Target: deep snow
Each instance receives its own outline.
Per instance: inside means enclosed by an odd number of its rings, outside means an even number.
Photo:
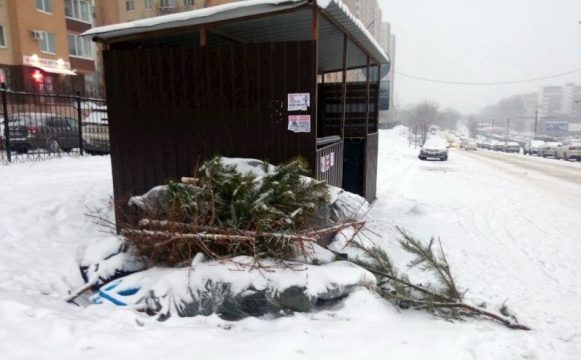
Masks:
[[[2,359],[97,359],[122,357],[126,359],[279,359],[487,359],[577,359],[581,351],[581,288],[579,264],[581,260],[581,199],[564,195],[581,190],[554,180],[553,187],[569,187],[565,193],[549,189],[545,181],[540,185],[488,162],[453,151],[448,162],[420,162],[414,149],[408,148],[403,127],[381,133],[380,146],[379,197],[370,215],[376,219],[374,226],[384,235],[382,242],[401,268],[408,260],[396,245],[394,226],[399,225],[426,239],[433,235],[440,237],[461,286],[469,287],[467,298],[476,302],[486,300],[492,308],[506,300],[522,321],[535,329],[530,332],[512,331],[488,321],[474,320],[464,323],[450,323],[419,312],[398,310],[366,290],[357,291],[339,306],[312,314],[299,314],[274,320],[250,318],[236,322],[227,322],[215,316],[177,319],[160,322],[132,310],[105,305],[78,308],[60,301],[68,291],[83,284],[75,263],[80,246],[111,237],[84,215],[96,208],[107,208],[112,192],[109,157],[72,158],[0,167],[0,354]]]

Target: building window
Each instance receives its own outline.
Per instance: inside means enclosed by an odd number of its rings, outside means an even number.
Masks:
[[[65,0],[65,14],[67,17],[82,21],[88,23],[92,24],[93,16],[93,8],[89,0]]]
[[[90,39],[79,37],[73,34],[67,34],[68,41],[69,53],[72,56],[93,59],[93,45]]]
[[[51,13],[52,13],[52,0],[36,0],[37,4],[37,9],[44,12]]]
[[[153,9],[153,0],[145,0],[144,10],[145,8],[145,10],[149,10]]]
[[[177,1],[175,0],[160,0],[160,8],[173,8],[177,6]]]
[[[5,48],[6,46],[6,41],[5,37],[4,26],[2,25],[0,25],[0,48]]]
[[[42,52],[46,53],[55,54],[56,52],[55,38],[55,34],[53,33],[49,33],[41,30],[40,48]]]
[[[131,11],[135,10],[135,5],[133,0],[129,0],[125,2],[126,7],[126,11]]]
[[[184,0],[184,5],[187,7],[194,7],[195,5],[195,1],[193,0]]]

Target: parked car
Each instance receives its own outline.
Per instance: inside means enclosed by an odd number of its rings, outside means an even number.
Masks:
[[[53,153],[62,150],[66,152],[70,151],[75,147],[79,147],[79,132],[78,123],[75,119],[48,113],[16,113],[10,117],[8,121],[10,137],[10,149],[23,153],[32,150],[43,149]]]
[[[494,144],[493,150],[498,151],[504,151],[506,144],[502,142],[498,142]]]
[[[511,153],[520,153],[520,148],[521,150],[520,144],[516,142],[506,142],[504,148],[504,152]]]
[[[546,142],[545,144],[538,149],[538,155],[542,157],[554,157],[556,154],[556,148],[562,144],[558,142]]]
[[[581,141],[569,141],[556,148],[555,155],[556,159],[562,159],[567,160],[574,159],[581,162]]]
[[[539,148],[543,146],[545,142],[541,140],[530,140],[525,143],[525,144],[523,148],[523,151],[525,155],[538,155]]]
[[[442,161],[447,161],[448,157],[448,152],[447,143],[443,139],[439,138],[429,138],[423,146],[418,157],[421,160],[426,160],[430,158],[434,159],[438,159]]]
[[[486,142],[482,142],[481,147],[483,149],[487,149],[487,150],[491,149],[491,143],[484,141]]]
[[[109,135],[108,126],[107,107],[96,107],[91,112],[83,121],[83,147],[86,152],[90,154],[106,154],[110,153]]]

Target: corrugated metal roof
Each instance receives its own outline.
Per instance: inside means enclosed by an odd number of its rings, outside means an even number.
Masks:
[[[250,0],[226,4],[207,8],[124,23],[94,28],[84,33],[83,36],[91,37],[95,41],[107,41],[128,36],[138,35],[161,30],[184,28],[184,31],[190,31],[191,26],[208,25],[216,23],[223,23],[219,30],[243,41],[256,42],[297,41],[311,39],[311,10],[306,6],[312,0]],[[326,72],[342,69],[342,56],[343,34],[347,33],[350,38],[348,45],[348,68],[361,67],[366,65],[367,57],[357,46],[361,47],[382,64],[389,64],[389,58],[383,50],[359,20],[354,17],[340,0],[318,0],[319,7],[324,16],[320,17],[319,28],[320,70]],[[252,19],[244,19],[251,15]]]

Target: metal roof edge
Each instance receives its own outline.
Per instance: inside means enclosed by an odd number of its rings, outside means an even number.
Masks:
[[[90,29],[80,35],[84,37],[89,37],[94,41],[106,42],[110,40],[138,34],[163,30],[169,30],[189,26],[200,26],[207,24],[259,15],[263,15],[298,8],[315,0],[248,0],[219,5],[185,12],[137,20],[130,22],[103,26]],[[317,0],[317,5],[322,13],[333,20],[345,32],[378,61],[382,64],[392,65],[389,57],[376,40],[361,22],[353,15],[345,4],[339,0]]]
[[[204,25],[205,24],[256,15],[267,14],[299,7],[307,3],[312,0],[250,0],[223,4],[210,7],[183,12],[130,21],[130,22],[107,25],[93,28],[82,33],[80,36],[85,37],[89,37],[94,41],[104,41],[129,35],[144,33],[151,31],[164,30],[178,28],[186,26]]]

